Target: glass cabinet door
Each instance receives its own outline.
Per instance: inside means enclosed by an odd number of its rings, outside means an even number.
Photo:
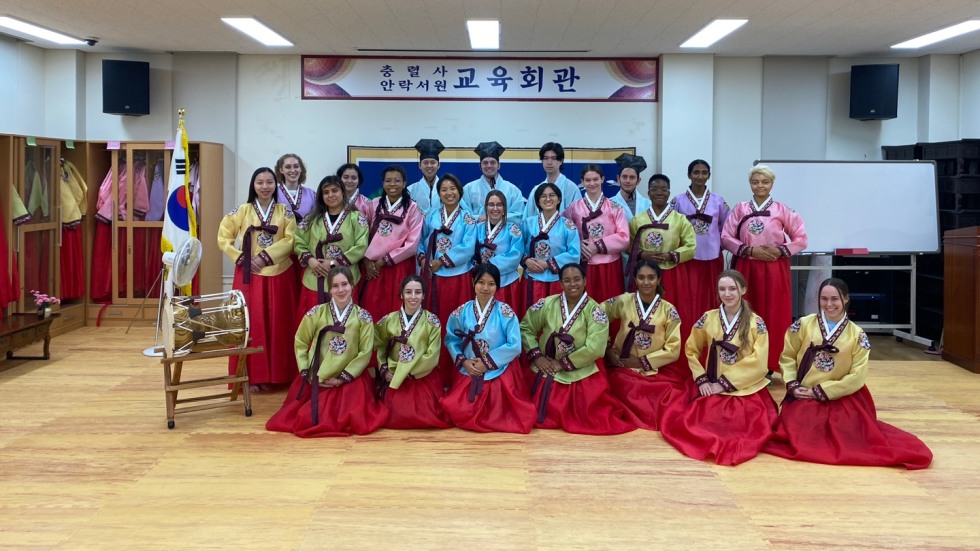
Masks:
[[[117,240],[118,246],[116,292],[116,302],[122,303],[139,300],[148,297],[159,297],[160,283],[158,279],[162,266],[162,254],[160,249],[165,191],[165,177],[170,153],[158,144],[129,144],[124,151],[119,151],[119,184],[117,188],[118,206]]]
[[[32,290],[57,297],[59,286],[60,266],[57,248],[59,244],[61,220],[59,202],[60,193],[59,168],[60,143],[44,140],[36,140],[36,145],[27,145],[25,139],[20,166],[22,177],[18,183],[17,189],[30,217],[28,221],[18,226],[21,276],[23,295],[22,311],[28,311],[36,307]]]

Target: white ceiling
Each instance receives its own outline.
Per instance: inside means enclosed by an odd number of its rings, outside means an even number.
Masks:
[[[502,27],[501,50],[489,56],[643,57],[682,52],[677,46],[715,17],[748,18],[749,23],[705,52],[726,56],[802,55],[865,57],[958,54],[980,49],[980,31],[917,51],[892,51],[888,46],[968,19],[980,19],[980,0],[427,0],[0,0],[0,15],[10,15],[81,38],[97,37],[99,45],[86,49],[97,52],[234,52],[246,54],[427,55],[470,55],[464,22],[468,18],[500,19]],[[219,21],[222,16],[254,16],[296,44],[291,48],[267,49]],[[47,48],[54,47],[40,42],[34,44]]]

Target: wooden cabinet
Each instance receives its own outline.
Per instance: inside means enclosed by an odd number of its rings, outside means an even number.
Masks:
[[[91,265],[88,286],[91,301],[87,314],[88,320],[110,325],[127,325],[135,315],[140,325],[151,325],[156,322],[161,266],[160,237],[172,152],[164,142],[124,142],[116,149],[109,149],[107,142],[89,142],[84,145],[89,184],[89,209],[94,215],[89,222],[91,238],[87,244]],[[200,188],[198,222],[198,234],[205,250],[197,278],[196,292],[213,293],[222,291],[221,269],[223,257],[214,237],[221,219],[223,203],[223,145],[203,142],[190,142],[188,167],[199,172]]]
[[[944,247],[945,289],[945,328],[943,358],[975,373],[980,373],[980,226],[946,231],[943,238]]]
[[[944,142],[922,143],[904,146],[886,146],[882,148],[884,160],[906,160],[910,158],[936,161],[938,181],[939,228],[940,232],[980,225],[980,140],[973,139]],[[918,270],[916,316],[917,334],[938,342],[943,335],[945,302],[944,297],[944,282],[945,278],[944,255],[921,255],[918,261]]]

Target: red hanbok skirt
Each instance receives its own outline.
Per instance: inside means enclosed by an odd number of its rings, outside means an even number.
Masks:
[[[349,383],[338,387],[318,389],[318,423],[314,426],[312,419],[311,388],[307,385],[303,385],[303,377],[296,375],[286,395],[283,405],[266,423],[266,429],[270,431],[289,432],[304,438],[336,436],[362,435],[371,433],[382,427],[389,416],[387,408],[375,400],[371,379],[367,374],[363,374]],[[295,285],[295,278],[293,272],[287,272],[291,282]]]
[[[133,248],[134,284],[134,296],[143,297],[160,298],[160,281],[156,278],[162,277],[160,273],[163,266],[162,259],[161,244],[162,228],[133,228],[134,240]]]
[[[746,396],[730,396],[719,394],[708,396],[699,396],[689,403],[677,403],[666,411],[661,422],[661,433],[664,439],[686,456],[701,460],[713,458],[716,464],[731,466],[737,465],[756,457],[770,438],[778,418],[777,407],[769,392],[764,388],[754,394]]]
[[[455,425],[461,429],[479,432],[490,432],[529,433],[534,425],[536,413],[534,405],[526,398],[528,391],[520,374],[518,363],[515,361],[508,365],[505,372],[496,378],[483,383],[482,391],[476,395],[473,402],[469,401],[471,383],[473,379],[457,371],[454,382],[446,395],[440,399],[440,405]]]
[[[111,303],[113,298],[111,289],[112,285],[112,224],[98,221],[95,224],[95,232],[93,243],[92,263],[90,279],[90,293],[92,301],[98,303]],[[119,237],[120,241],[119,245],[122,252],[119,256],[119,269],[120,293],[125,294],[126,277],[127,273],[125,251],[125,231],[119,231]]]
[[[431,286],[427,289],[426,300],[426,309],[435,314],[441,323],[441,330],[443,338],[445,338],[447,322],[453,311],[461,305],[474,299],[474,288],[471,272],[466,272],[456,276],[444,277],[436,276],[435,290]],[[457,371],[454,365],[454,359],[449,357],[447,348],[443,346],[440,353],[440,360],[437,371],[443,386],[448,387],[453,384]]]
[[[623,268],[623,262],[618,258],[611,262],[603,264],[591,264],[587,265],[586,292],[598,304],[610,298],[619,296],[625,292]]]
[[[680,309],[682,334],[685,343],[693,326],[703,313],[718,308],[720,303],[717,288],[717,277],[724,268],[724,258],[720,256],[715,259],[706,261],[693,259],[685,263],[690,294],[686,298],[690,312],[686,315]],[[665,288],[666,293],[670,295],[670,290]]]
[[[911,470],[929,467],[933,454],[922,441],[913,435],[877,419],[875,405],[867,387],[863,387],[856,393],[824,403],[814,400],[797,400],[784,403],[775,432],[763,451],[787,459],[837,465],[876,466],[901,466]]]
[[[696,311],[692,297],[699,291],[694,285],[688,266],[689,262],[685,262],[670,269],[663,270],[663,276],[664,298],[675,306],[681,318],[681,333],[682,343],[686,343],[692,326],[706,310]]]
[[[66,300],[76,299],[84,296],[84,277],[82,231],[82,225],[72,228],[62,227],[62,242],[60,262],[60,293],[59,298]]]
[[[9,249],[4,229],[2,219],[0,219],[0,256],[0,290],[0,316],[3,316],[3,310],[9,303],[17,300],[20,295],[19,274],[19,270],[17,262],[17,254]]]
[[[454,425],[438,401],[443,394],[441,381],[436,373],[431,373],[425,377],[417,379],[410,377],[405,379],[398,389],[388,388],[385,393],[383,402],[388,411],[388,419],[383,427],[394,429],[450,428]]]
[[[294,347],[296,324],[296,283],[294,274],[290,269],[276,276],[263,276],[251,273],[251,282],[247,285],[242,282],[242,267],[236,267],[232,288],[242,291],[248,309],[251,346],[263,346],[263,352],[246,356],[250,384],[287,384],[296,377],[297,369]],[[234,374],[237,368],[237,358],[233,357],[229,359],[229,373]]]
[[[533,305],[540,300],[549,296],[563,292],[560,281],[548,282],[538,281],[528,277],[524,277],[525,289],[524,312],[519,312],[522,314]]]
[[[682,363],[683,359],[661,367],[656,375],[649,376],[638,373],[632,369],[618,368],[607,369],[606,372],[611,394],[622,403],[634,416],[639,427],[647,430],[660,431],[660,422],[665,412],[674,404],[686,404],[695,398],[698,393],[693,381],[690,369]]]
[[[415,273],[414,259],[410,258],[392,266],[382,266],[378,279],[370,280],[363,277],[360,283],[361,289],[358,299],[358,304],[369,312],[376,322],[389,313],[396,311],[402,306],[403,302],[400,296],[401,284],[405,277]]]
[[[24,249],[24,290],[28,292],[36,290],[43,294],[56,295],[56,289],[49,287],[51,264],[49,252],[51,247],[50,234],[42,231],[38,232],[25,233],[23,237]],[[28,294],[27,307],[30,308],[31,298]]]
[[[600,371],[581,380],[568,384],[553,381],[545,410],[544,422],[534,424],[538,429],[561,429],[570,433],[592,435],[611,435],[620,434],[636,430],[637,420],[610,392],[604,369],[600,367]],[[532,397],[535,403],[536,409],[540,407],[545,384],[543,380]],[[597,365],[603,362],[599,359]]]
[[[766,325],[770,336],[768,366],[770,371],[781,372],[779,361],[783,346],[785,334],[792,322],[792,302],[790,261],[788,257],[783,257],[772,262],[768,262],[749,258],[739,258],[737,262],[737,270],[745,276],[748,288],[745,298],[751,304],[753,311],[761,317]]]
[[[499,301],[509,306],[517,313],[518,319],[522,319],[529,305],[524,305],[525,295],[525,291],[524,280],[520,278],[510,284],[498,289],[494,296]]]
[[[296,329],[306,313],[314,307],[320,304],[318,300],[318,292],[315,290],[311,290],[304,286],[300,285],[299,297],[297,303],[297,313],[296,322],[294,325],[294,330]],[[328,293],[327,297],[327,301],[331,300]]]

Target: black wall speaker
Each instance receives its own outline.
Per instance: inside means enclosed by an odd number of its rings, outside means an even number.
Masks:
[[[853,65],[851,68],[849,117],[853,119],[866,120],[876,120],[893,119],[897,117],[899,64],[875,64],[873,65]]]
[[[102,63],[103,89],[103,113],[108,114],[137,115],[146,115],[150,114],[149,77],[149,62],[112,60],[104,59]]]

